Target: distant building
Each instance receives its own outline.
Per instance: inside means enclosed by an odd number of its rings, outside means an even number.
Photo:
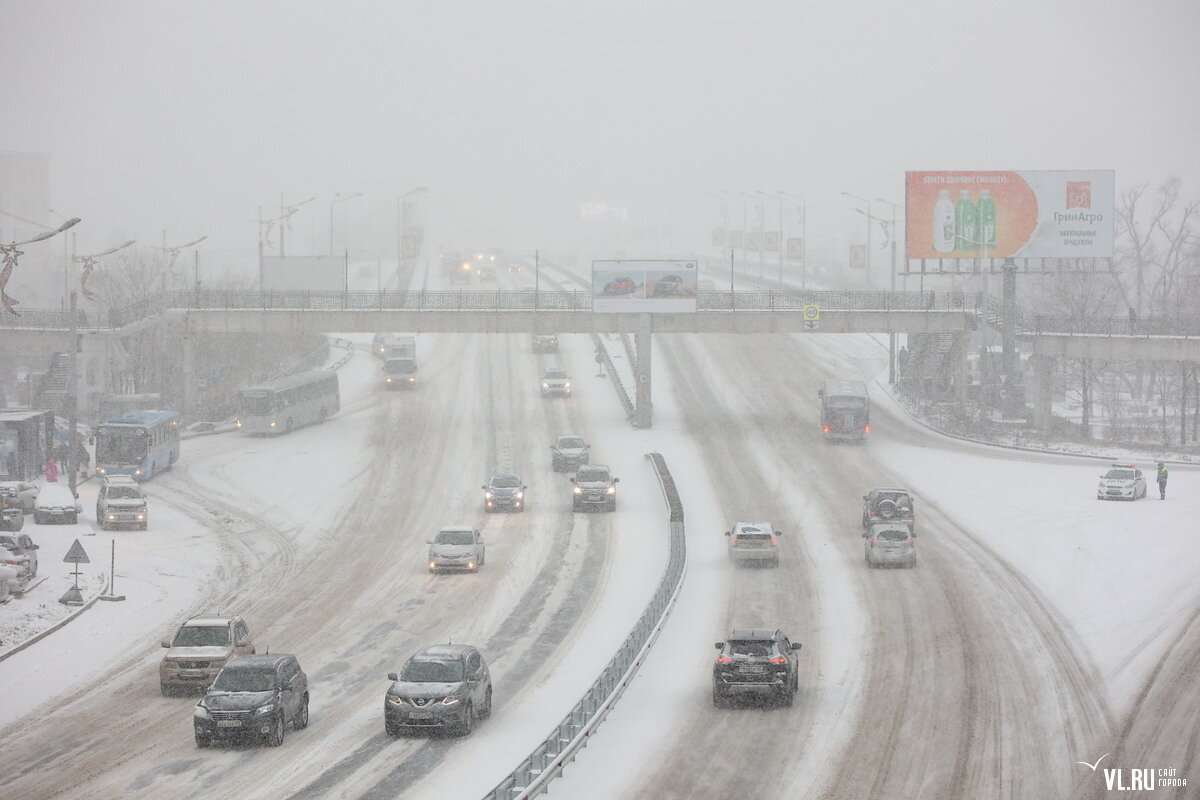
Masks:
[[[6,213],[0,215],[0,242],[11,242],[29,238],[45,231],[48,222],[50,197],[49,186],[49,154],[28,152],[0,151],[0,211]],[[14,215],[43,225],[30,224],[8,215]]]

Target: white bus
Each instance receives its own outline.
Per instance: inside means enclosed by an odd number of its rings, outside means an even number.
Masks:
[[[237,419],[237,427],[248,434],[285,434],[305,425],[322,422],[340,409],[339,385],[336,372],[325,370],[314,370],[296,375],[279,378],[264,384],[245,388],[239,394],[239,415]]]

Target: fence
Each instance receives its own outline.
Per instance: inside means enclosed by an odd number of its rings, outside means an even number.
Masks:
[[[672,476],[661,454],[651,453],[646,456],[653,464],[670,511],[669,534],[670,546],[668,564],[656,591],[637,623],[620,648],[579,702],[521,764],[484,796],[484,800],[523,800],[547,792],[549,782],[561,774],[563,767],[573,759],[621,696],[656,638],[679,592],[686,567],[686,552],[683,508]]]

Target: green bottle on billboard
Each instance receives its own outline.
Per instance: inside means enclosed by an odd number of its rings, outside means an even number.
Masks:
[[[983,189],[977,208],[978,221],[983,247],[988,250],[994,250],[997,242],[996,219],[996,208],[989,189]]]
[[[960,198],[956,206],[956,229],[958,250],[971,252],[978,249],[977,222],[977,208],[970,196],[970,190],[964,189],[960,191]]]

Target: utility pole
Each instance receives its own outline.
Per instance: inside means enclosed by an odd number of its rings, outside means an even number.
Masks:
[[[68,392],[68,454],[64,467],[68,474],[68,484],[73,496],[77,488],[76,475],[76,451],[77,407],[77,353],[78,333],[77,326],[76,293],[73,288],[69,293],[69,344],[68,355],[69,369]],[[76,234],[71,233],[71,257],[68,268],[70,273],[74,264],[76,244]]]

